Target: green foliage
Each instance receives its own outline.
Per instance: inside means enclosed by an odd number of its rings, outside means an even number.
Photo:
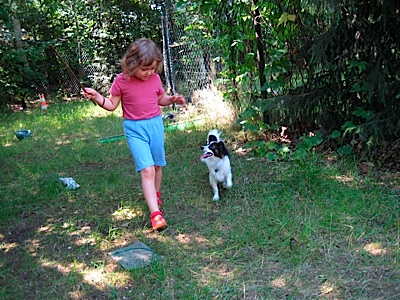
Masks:
[[[396,99],[400,84],[398,73],[400,47],[397,31],[399,25],[396,0],[371,2],[310,0],[298,1],[285,1],[200,1],[178,1],[181,8],[193,15],[190,23],[222,51],[220,56],[226,68],[221,74],[226,85],[225,96],[242,112],[249,106],[257,106],[257,100],[269,101],[268,109],[264,110],[263,122],[271,124],[280,123],[302,132],[323,128],[329,131],[335,130],[348,120],[363,128],[363,133],[377,142],[383,138],[392,140],[400,136],[400,122],[395,120],[400,111],[399,103]],[[257,64],[261,58],[266,58],[263,73],[267,80],[262,85],[258,84]],[[256,45],[259,40],[264,47],[264,53],[258,53]],[[359,115],[353,112],[362,107],[369,115]],[[260,34],[255,32],[255,23],[262,27]],[[261,13],[254,23],[256,10]],[[362,126],[360,119],[367,122]],[[259,126],[258,123],[246,126]],[[215,22],[216,18],[222,22]]]
[[[356,1],[344,1],[342,9],[332,6],[333,10],[332,18],[326,31],[318,35],[313,43],[309,66],[312,76],[309,87],[301,92],[309,92],[320,89],[314,96],[322,100],[316,102],[322,115],[321,120],[326,119],[321,125],[326,127],[325,123],[336,128],[342,123],[349,121],[357,124],[360,118],[368,122],[364,125],[358,125],[365,135],[370,136],[377,142],[383,139],[392,140],[399,136],[400,128],[397,122],[392,123],[398,114],[400,108],[398,102],[394,101],[396,92],[399,86],[398,76],[394,75],[398,67],[400,48],[399,40],[396,36],[399,23],[395,12],[397,5],[396,1],[373,1],[368,3]],[[328,111],[335,111],[334,118],[328,122]],[[360,105],[366,114],[360,115],[357,111]],[[352,11],[354,19],[349,18],[348,11]],[[382,28],[386,29],[382,34]],[[385,47],[381,47],[384,43]]]
[[[288,21],[294,22],[296,18],[296,16],[292,14],[287,14],[286,12],[284,13],[283,13],[279,19],[278,26],[282,24],[285,25],[286,25]]]
[[[297,144],[296,148],[292,150],[290,148],[286,143],[279,143],[271,139],[269,140],[259,139],[256,137],[265,136],[271,136],[273,137],[279,126],[271,126],[261,121],[263,111],[252,106],[252,107],[245,110],[240,116],[238,123],[241,125],[244,132],[249,132],[249,136],[255,136],[256,140],[251,140],[245,143],[244,148],[250,149],[250,155],[265,157],[270,161],[281,160],[287,160],[291,158],[297,160],[305,159],[310,151],[323,142],[323,137],[318,131],[317,134],[308,136],[304,135],[300,137],[300,140]],[[341,135],[339,131],[333,135],[336,138]]]
[[[0,36],[0,92],[3,96],[0,102],[1,107],[15,102],[36,99],[39,93],[54,94],[59,92],[65,84],[65,80],[70,78],[68,72],[48,46],[53,44],[71,66],[73,70],[84,83],[107,92],[109,87],[104,87],[105,79],[115,75],[118,71],[117,62],[125,52],[130,43],[137,38],[145,36],[151,38],[161,46],[160,13],[151,1],[131,0],[101,1],[70,1],[18,1],[2,6],[0,17],[0,25],[5,33]],[[85,68],[89,70],[90,77],[85,77]]]
[[[351,154],[353,150],[351,146],[349,145],[345,145],[337,149],[338,154],[341,156],[346,156]]]
[[[42,74],[41,67],[47,61],[43,54],[43,48],[39,46],[40,47],[17,50],[11,49],[3,52],[3,55],[0,60],[1,67],[0,72],[1,79],[0,82],[0,90],[3,96],[0,102],[0,106],[4,106],[12,100],[15,102],[25,98],[38,99],[38,91],[42,91],[42,86],[48,83]]]
[[[279,139],[277,132],[280,126],[276,125],[272,126],[262,121],[262,117],[266,107],[262,105],[253,105],[245,110],[239,117],[237,124],[241,126],[243,131],[248,133],[250,140],[244,144],[244,148],[250,149],[250,155],[265,157],[270,161],[291,159],[299,162],[307,159],[312,152],[325,142],[327,143],[333,140],[338,144],[337,153],[341,156],[353,154],[353,144],[355,141],[360,142],[368,148],[374,144],[374,136],[369,135],[369,121],[374,119],[375,115],[373,111],[367,111],[359,106],[352,114],[358,117],[359,121],[355,124],[351,121],[347,121],[338,129],[333,130],[330,134],[323,136],[320,131],[300,136],[295,146],[290,147],[284,142],[277,142]]]
[[[369,110],[367,111],[365,110],[361,107],[357,107],[357,108],[352,114],[356,116],[360,117],[366,120],[366,121],[371,120],[374,116],[375,115],[373,111]]]
[[[304,159],[306,158],[309,151],[323,142],[323,138],[320,132],[318,132],[314,135],[309,136],[311,135],[306,136],[304,135],[300,137],[300,142],[297,144],[296,149],[293,156],[294,159]]]
[[[245,132],[248,131],[256,132],[271,129],[276,129],[276,126],[271,126],[268,124],[262,121],[262,118],[264,110],[263,106],[254,106],[256,105],[249,107],[242,112],[238,121],[238,124],[240,124]]]

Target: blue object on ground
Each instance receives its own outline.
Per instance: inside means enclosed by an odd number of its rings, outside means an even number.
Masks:
[[[24,139],[25,138],[27,138],[32,136],[32,132],[29,130],[17,130],[19,131],[15,131],[15,135],[20,141]]]
[[[66,178],[62,177],[59,177],[60,181],[66,186],[67,190],[74,190],[80,187],[80,185],[76,183],[74,179],[71,177]]]

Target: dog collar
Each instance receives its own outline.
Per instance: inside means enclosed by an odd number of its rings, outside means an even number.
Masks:
[[[213,170],[216,172],[218,172],[218,169]]]

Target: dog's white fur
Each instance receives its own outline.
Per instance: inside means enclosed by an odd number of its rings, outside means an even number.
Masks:
[[[230,161],[229,154],[227,150],[221,137],[221,132],[216,129],[212,129],[208,134],[207,138],[206,145],[200,147],[204,153],[199,159],[206,164],[209,170],[209,181],[214,193],[213,200],[216,201],[220,200],[219,193],[218,184],[221,183],[224,188],[232,188],[233,185],[232,180],[232,174]]]

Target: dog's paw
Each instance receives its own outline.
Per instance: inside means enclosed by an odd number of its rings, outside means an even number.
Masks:
[[[233,183],[231,182],[227,182],[229,183],[224,183],[222,184],[223,188],[228,189],[232,188],[233,187]]]
[[[220,197],[219,199],[219,195],[214,195],[213,200],[214,201],[219,201]]]

